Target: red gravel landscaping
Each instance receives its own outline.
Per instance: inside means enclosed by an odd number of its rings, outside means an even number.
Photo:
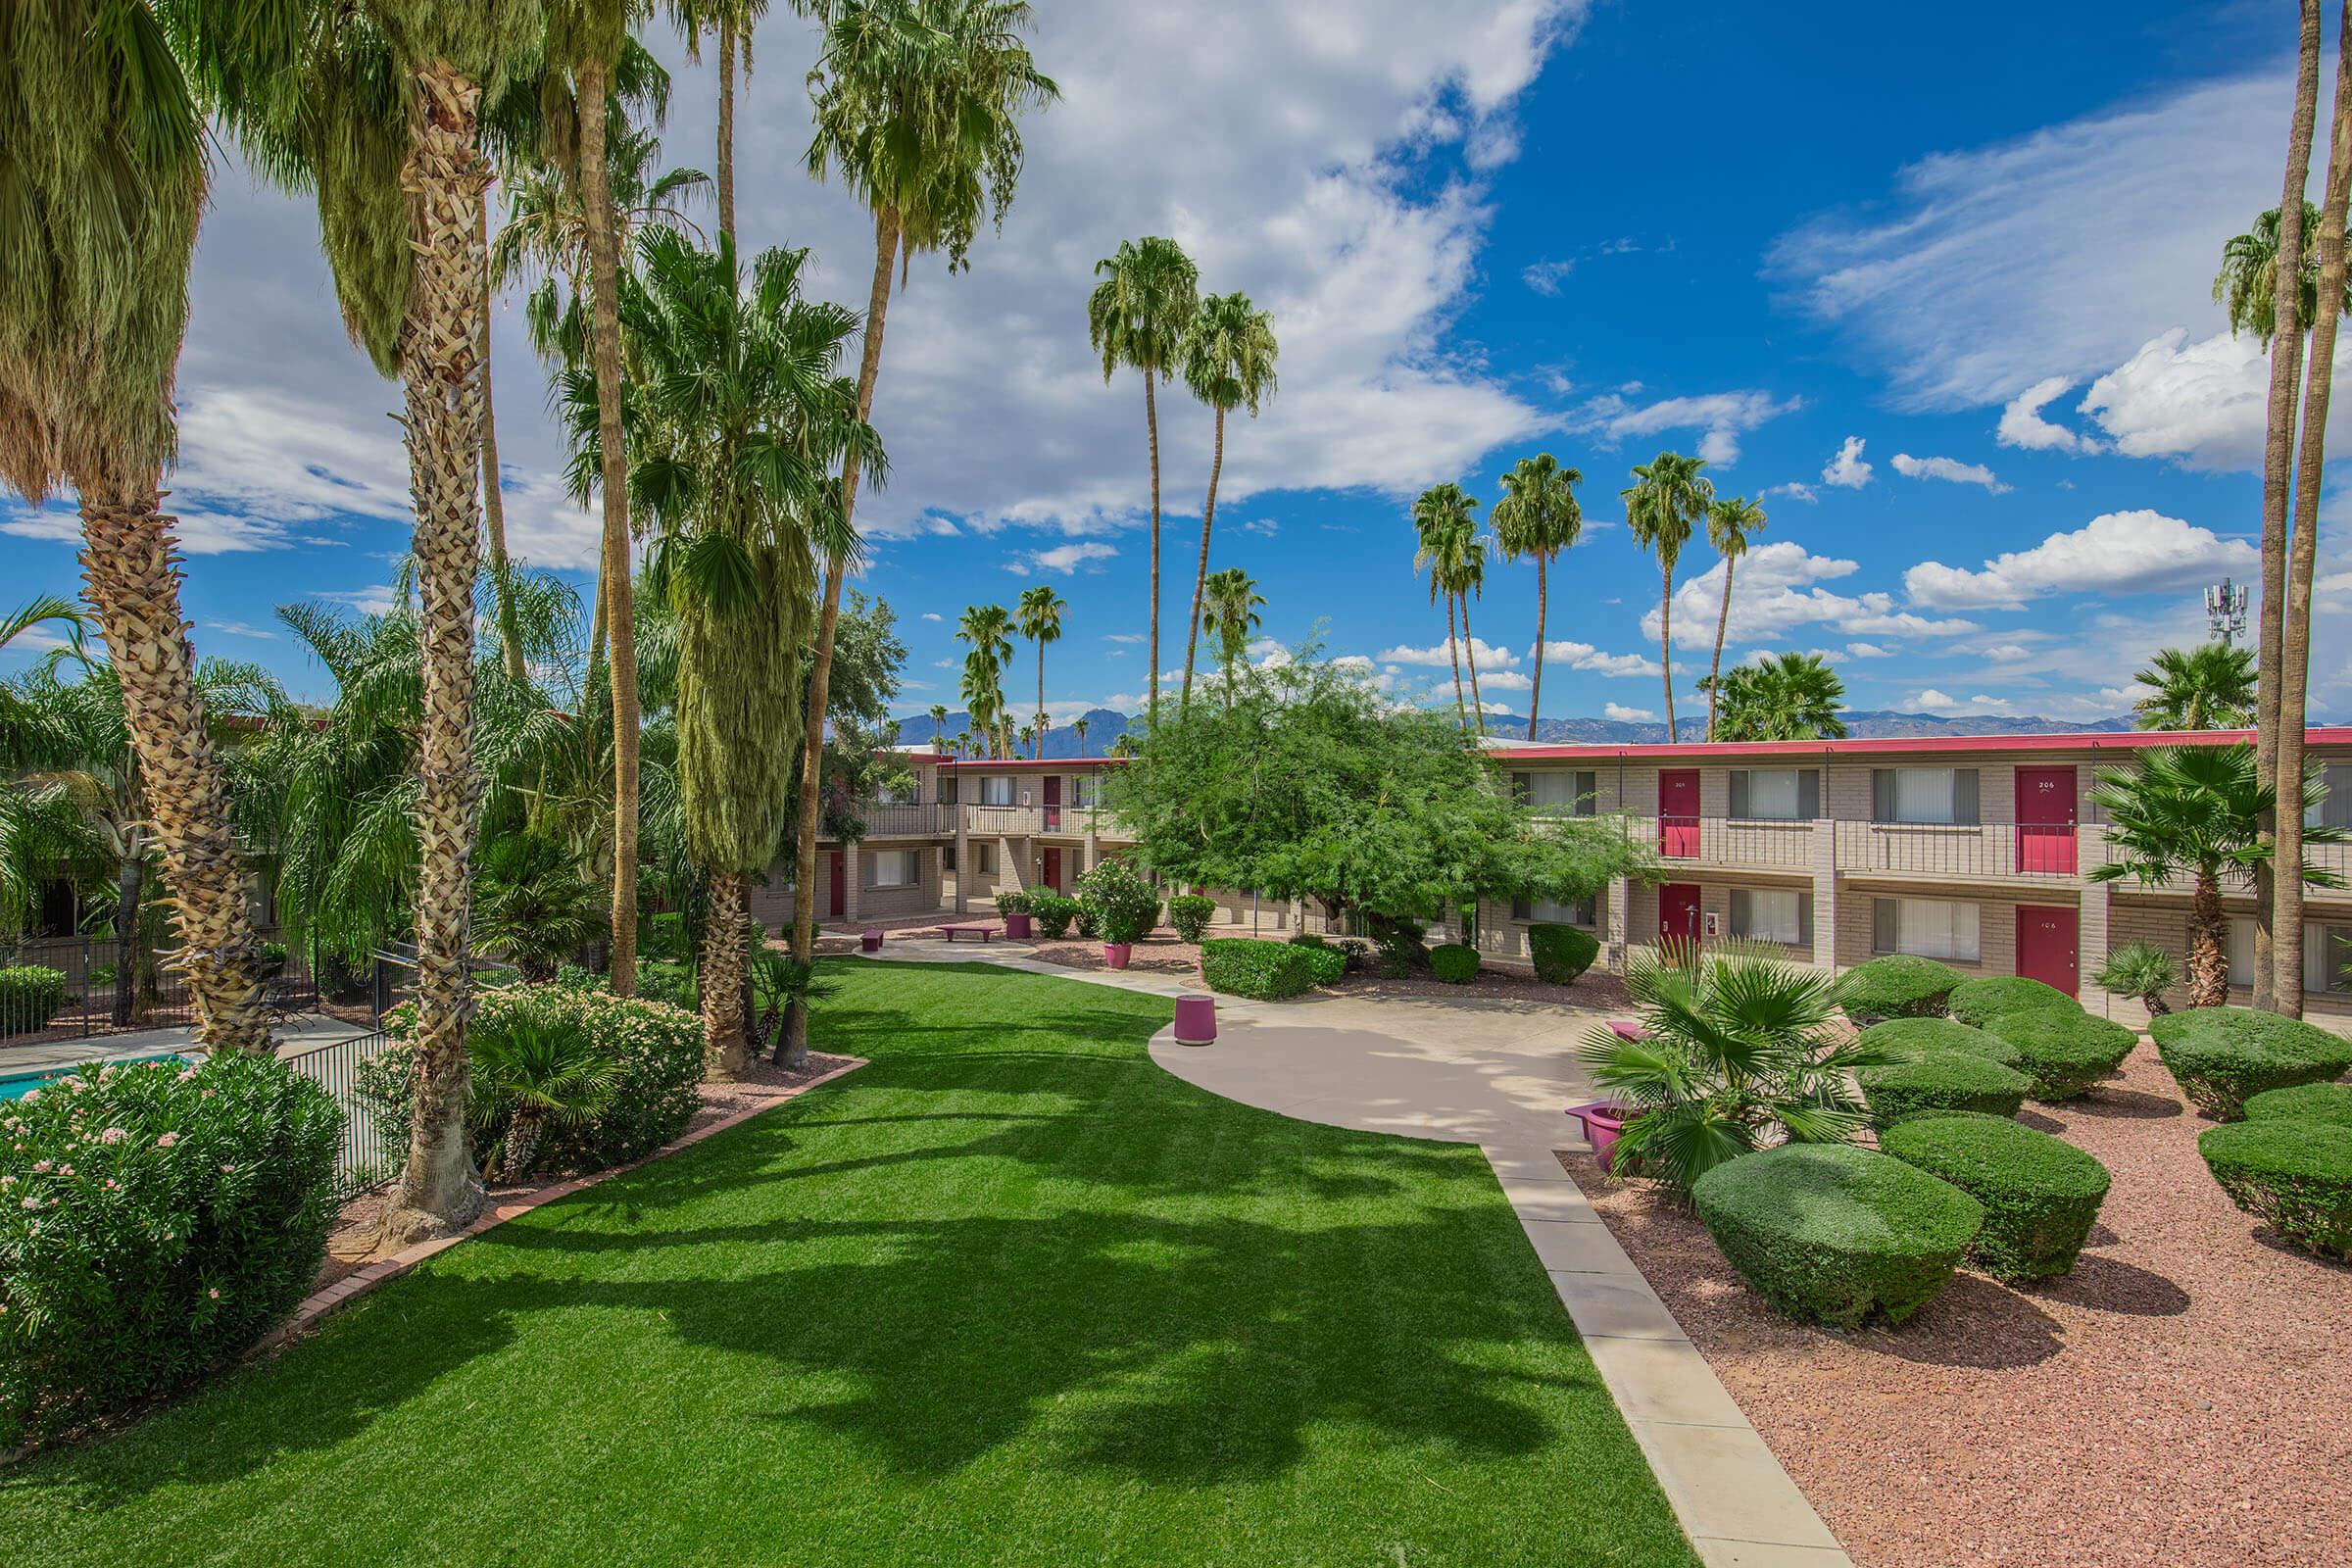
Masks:
[[[1840,1334],[1797,1324],[1771,1311],[1740,1283],[1694,1215],[1645,1187],[1605,1178],[1588,1153],[1563,1154],[1563,1163],[1855,1561],[1869,1568],[2028,1564],[2050,1568],[2325,1568],[2352,1562],[2352,1270],[2279,1248],[2224,1197],[2195,1152],[2196,1134],[2211,1124],[2190,1110],[2144,1043],[2116,1080],[2072,1105],[2030,1107],[2022,1119],[2074,1142],[2106,1163],[2115,1181],[2090,1246],[2071,1276],[2023,1292],[1968,1271],[1901,1329]]]
[[[1489,967],[1466,986],[1446,984],[1425,973],[1399,980],[1385,979],[1371,972],[1352,973],[1322,993],[1373,999],[1409,997],[1457,1001],[1484,997],[1544,1002],[1564,1007],[1602,1010],[1630,1008],[1631,999],[1620,978],[1594,969],[1565,988],[1538,980],[1531,972]],[[1168,935],[1158,934],[1135,946],[1129,969],[1198,976],[1199,948]],[[1070,940],[1037,942],[1024,948],[1028,956],[1063,967],[1085,970],[1106,969],[1100,942]],[[1247,928],[1211,928],[1210,938],[1250,936]]]

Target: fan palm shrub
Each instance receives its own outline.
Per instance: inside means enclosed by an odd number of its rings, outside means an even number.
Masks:
[[[608,1108],[619,1077],[619,1065],[608,1048],[588,1033],[552,1020],[518,1015],[477,1026],[470,1046],[472,1074],[469,1120],[479,1131],[504,1124],[495,1170],[499,1180],[513,1183],[528,1172],[540,1148],[543,1130],[551,1126],[569,1132],[587,1126]]]
[[[511,962],[528,985],[553,983],[563,960],[606,929],[603,893],[567,847],[549,834],[528,831],[497,837],[484,846],[478,866],[474,894],[474,932],[482,947]]]
[[[2153,944],[2140,941],[2113,951],[2092,981],[2111,996],[2137,999],[2152,1017],[2165,1015],[2171,1010],[2163,996],[2177,984],[2178,970],[2172,953]]]

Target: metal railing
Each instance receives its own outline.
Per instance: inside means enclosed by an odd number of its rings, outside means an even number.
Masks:
[[[1962,825],[1839,821],[1836,825],[1836,859],[1839,871],[1912,874],[1933,879],[2011,879],[2079,881],[2088,867],[2077,827],[1995,824]]]
[[[868,805],[862,810],[867,839],[899,837],[931,837],[951,834],[955,831],[956,807],[949,805],[914,803],[896,803],[885,805]]]
[[[1742,867],[1804,869],[1811,865],[1816,824],[1809,820],[1773,820],[1670,814],[1640,821],[1637,831],[1649,839],[1662,858],[1673,862]]]
[[[359,1068],[393,1043],[381,1030],[291,1053],[281,1058],[290,1069],[324,1088],[343,1113],[343,1128],[334,1169],[336,1196],[345,1200],[390,1181],[406,1154],[389,1136],[369,1104],[357,1092]]]
[[[966,806],[960,807],[963,829],[969,833],[1007,836],[1024,836],[1043,831],[1044,808],[1037,806]]]
[[[0,948],[0,966],[32,971],[0,984],[0,1039],[18,1042],[80,1038],[191,1024],[194,1014],[185,980],[166,948],[133,942],[126,952],[119,939],[77,936],[26,939]],[[281,963],[268,965],[261,978],[270,1011],[281,1014],[311,1010],[318,1004],[318,988],[310,954],[291,951]],[[259,939],[273,942],[275,933],[264,931]]]

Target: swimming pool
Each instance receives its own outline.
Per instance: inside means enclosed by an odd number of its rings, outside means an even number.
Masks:
[[[21,1099],[56,1080],[81,1072],[86,1066],[128,1065],[141,1062],[188,1059],[176,1053],[159,1053],[141,1056],[115,1058],[78,1063],[65,1064],[24,1072],[0,1074],[0,1102]]]

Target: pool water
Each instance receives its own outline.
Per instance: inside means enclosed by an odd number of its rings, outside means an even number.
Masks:
[[[80,1073],[85,1067],[105,1065],[129,1065],[141,1062],[187,1059],[176,1053],[161,1053],[143,1056],[113,1058],[102,1061],[59,1065],[37,1070],[0,1075],[0,1102],[20,1099],[59,1079]]]

